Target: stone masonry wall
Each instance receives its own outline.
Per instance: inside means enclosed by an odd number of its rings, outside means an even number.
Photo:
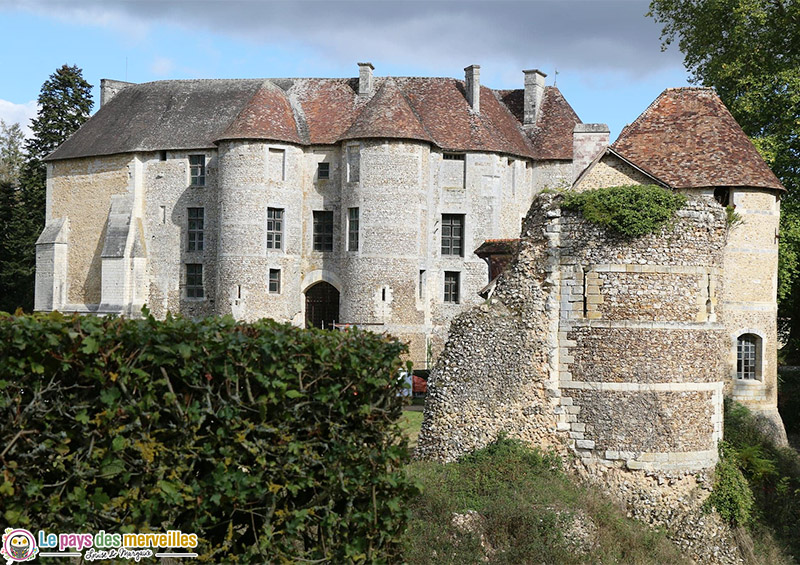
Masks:
[[[526,220],[519,258],[500,278],[489,303],[455,320],[444,352],[431,377],[418,455],[447,461],[489,442],[502,432],[543,445],[569,445],[585,462],[647,470],[704,469],[716,464],[716,442],[721,438],[722,394],[727,337],[717,312],[726,225],[723,209],[710,199],[691,200],[659,234],[625,240],[585,221],[579,213],[559,210],[560,196],[539,195]],[[516,394],[495,397],[496,379]],[[480,431],[470,436],[470,425]],[[520,422],[510,417],[520,413]]]

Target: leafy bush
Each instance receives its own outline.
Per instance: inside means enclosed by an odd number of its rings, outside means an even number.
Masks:
[[[713,490],[706,502],[708,506],[714,506],[724,520],[733,526],[743,525],[748,523],[751,519],[751,513],[754,502],[753,496],[748,483],[740,470],[735,452],[724,441],[719,444],[719,460],[715,469]]]
[[[199,534],[201,559],[214,562],[289,562],[320,559],[335,562],[396,562],[408,513],[403,502],[416,491],[402,469],[409,453],[397,424],[402,409],[397,376],[404,346],[393,339],[357,331],[341,333],[299,329],[269,321],[243,325],[225,317],[195,321],[173,316],[161,323],[149,316],[139,320],[54,315],[0,316],[0,444],[4,450],[1,457],[0,504],[6,523],[35,530],[125,532],[175,529]]]
[[[604,227],[623,236],[634,238],[659,231],[686,202],[686,196],[652,185],[633,185],[602,188],[581,192],[567,192],[562,203],[563,208],[580,211],[586,220]]]
[[[735,456],[734,460],[747,480],[754,499],[753,512],[761,524],[766,525],[774,534],[777,540],[786,546],[793,555],[800,555],[800,537],[796,534],[800,528],[800,455],[792,448],[776,446],[762,431],[762,427],[755,416],[745,407],[735,402],[725,401],[724,432],[729,449]]]

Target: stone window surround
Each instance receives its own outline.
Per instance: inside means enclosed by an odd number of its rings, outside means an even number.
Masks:
[[[731,377],[736,386],[749,387],[757,386],[764,387],[764,376],[767,370],[767,361],[765,353],[767,340],[763,332],[754,328],[741,328],[730,334],[731,340],[730,351],[729,356],[732,368],[731,373]],[[757,364],[756,373],[756,377],[752,379],[739,378],[737,374],[737,347],[739,338],[747,334],[755,335],[759,340],[757,347],[756,358]]]
[[[185,263],[185,281],[184,285],[185,289],[184,295],[186,300],[193,301],[201,301],[205,300],[203,263]],[[198,285],[196,279],[199,275],[200,280]],[[193,284],[189,284],[191,280]]]
[[[282,182],[286,180],[287,158],[287,153],[286,148],[274,146],[266,146],[266,164],[267,168],[266,175],[269,180]],[[274,154],[280,154],[281,160],[281,169],[279,178],[272,178],[270,169],[272,156]]]
[[[286,248],[285,228],[286,224],[286,214],[287,206],[280,204],[276,204],[274,205],[269,205],[267,209],[264,227],[264,245],[267,252],[284,252]],[[281,222],[280,230],[269,230],[270,221],[275,219],[270,217],[270,210],[278,210],[281,212],[279,221]],[[276,246],[273,239],[272,247],[270,247],[269,234],[280,235],[280,243]]]
[[[270,268],[268,271],[268,294],[282,294],[281,281],[281,269],[277,268]]]
[[[206,187],[207,167],[207,155],[204,153],[191,153],[187,155],[188,166],[189,186],[194,187]]]

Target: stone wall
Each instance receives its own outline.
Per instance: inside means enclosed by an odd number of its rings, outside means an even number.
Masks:
[[[453,321],[448,344],[429,381],[429,393],[420,441],[419,456],[448,460],[487,443],[502,431],[536,444],[568,446],[585,461],[638,469],[702,469],[716,464],[716,445],[721,436],[722,392],[727,335],[716,314],[726,233],[724,209],[711,199],[691,200],[659,234],[625,240],[585,221],[578,213],[559,209],[560,196],[542,195],[534,202],[525,224],[519,257],[499,280],[488,304]],[[494,398],[495,379],[514,394]],[[469,435],[470,426],[480,433]]]

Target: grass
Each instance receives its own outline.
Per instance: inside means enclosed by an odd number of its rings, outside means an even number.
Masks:
[[[405,559],[408,564],[465,564],[486,562],[502,564],[535,563],[621,563],[630,564],[663,563],[677,564],[686,562],[677,549],[664,535],[626,517],[622,510],[597,493],[576,485],[561,469],[561,462],[557,456],[528,448],[515,440],[501,439],[486,448],[447,465],[428,462],[413,462],[406,469],[422,484],[422,493],[411,501],[411,518],[405,541]],[[473,510],[480,526],[468,532],[453,525],[454,514],[464,514]]]
[[[410,450],[417,446],[416,445],[422,422],[423,416],[422,412],[406,410],[403,413],[401,417],[400,424],[404,434],[408,439]]]

